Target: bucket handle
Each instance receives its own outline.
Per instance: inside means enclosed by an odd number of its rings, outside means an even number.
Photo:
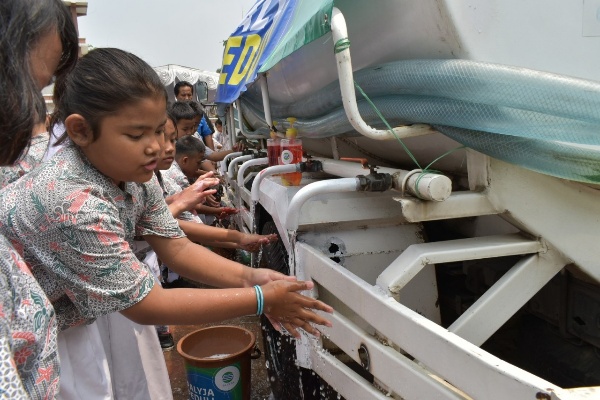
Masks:
[[[255,344],[251,354],[250,355],[251,359],[257,359],[261,357],[262,353],[256,342]]]

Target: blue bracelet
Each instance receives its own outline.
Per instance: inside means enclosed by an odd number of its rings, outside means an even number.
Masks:
[[[261,315],[263,314],[264,304],[264,298],[262,290],[260,286],[259,285],[255,285],[254,287],[255,289],[257,301],[257,311],[256,315]]]

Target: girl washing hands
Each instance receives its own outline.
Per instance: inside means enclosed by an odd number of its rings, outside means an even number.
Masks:
[[[157,166],[164,140],[166,97],[165,89],[153,69],[136,56],[117,49],[97,49],[82,58],[64,83],[64,91],[57,96],[58,116],[64,123],[70,143],[64,150],[0,194],[1,231],[13,244],[31,266],[34,274],[55,308],[60,329],[91,321],[98,316],[117,311],[139,324],[196,324],[219,321],[262,311],[296,337],[301,329],[313,335],[319,334],[313,324],[331,325],[312,310],[332,312],[332,307],[296,292],[313,288],[312,282],[301,282],[271,270],[249,268],[221,257],[187,239],[172,216],[155,181],[150,181]],[[142,236],[168,265],[182,276],[224,289],[162,289],[132,252],[131,245],[135,236]]]

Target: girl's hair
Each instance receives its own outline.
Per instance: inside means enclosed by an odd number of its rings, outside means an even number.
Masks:
[[[175,129],[176,134],[175,138],[179,136],[178,132],[177,123],[175,118],[173,114],[170,110],[170,107],[167,107],[167,119],[169,119],[172,123]]]
[[[172,122],[175,127],[176,131],[177,130],[177,126],[175,117],[170,109],[170,107],[167,107],[167,118]]]
[[[59,121],[63,122],[69,115],[76,114],[83,116],[91,128],[94,141],[98,138],[101,120],[105,117],[115,113],[124,106],[151,97],[160,97],[166,100],[167,93],[158,75],[148,64],[138,57],[125,51],[113,48],[97,48],[81,58],[74,69],[66,78],[61,93],[55,92],[56,111],[53,117],[52,126],[54,127]],[[66,132],[58,139],[57,143],[63,142],[67,136]]]
[[[79,45],[77,32],[70,13],[61,0],[1,0],[0,5],[0,160],[0,165],[13,164],[28,146],[36,120],[46,115],[45,101],[30,71],[30,51],[43,36],[57,31],[61,39],[62,55],[55,76],[60,77],[69,71],[77,61]]]

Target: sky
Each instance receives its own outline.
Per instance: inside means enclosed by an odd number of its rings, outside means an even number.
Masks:
[[[87,15],[78,18],[79,31],[80,37],[85,38],[87,43],[97,47],[116,47],[134,53],[154,67],[170,64],[176,64],[214,72],[221,67],[223,43],[237,27],[256,0],[88,0]]]

